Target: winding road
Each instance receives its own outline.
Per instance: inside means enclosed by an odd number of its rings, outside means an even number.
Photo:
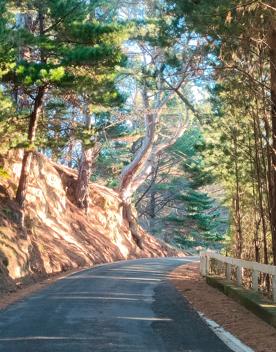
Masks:
[[[172,352],[176,351],[195,352],[230,352],[229,348],[214,334],[192,309],[186,301],[166,279],[166,274],[178,266],[198,259],[194,257],[180,259],[176,258],[149,259],[133,260],[104,265],[83,271],[67,277],[15,304],[0,312],[0,352],[143,352]]]

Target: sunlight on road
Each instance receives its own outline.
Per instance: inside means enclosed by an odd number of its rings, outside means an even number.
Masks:
[[[118,316],[120,317],[115,317],[119,319],[130,320],[147,321],[154,321],[163,322],[161,321],[167,322],[172,321],[172,319],[166,318],[148,317],[150,318],[144,317],[122,317]]]

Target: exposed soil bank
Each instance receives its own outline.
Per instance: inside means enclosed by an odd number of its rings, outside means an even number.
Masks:
[[[116,192],[105,187],[95,184],[90,185],[90,197],[87,211],[80,210],[75,204],[74,195],[77,175],[74,170],[56,164],[38,153],[34,154],[28,188],[24,227],[20,227],[20,213],[14,198],[21,167],[22,154],[13,152],[0,160],[0,165],[5,171],[5,175],[0,176],[0,292],[7,292],[16,290],[17,284],[29,284],[53,274],[78,268],[92,266],[96,264],[134,258],[168,256],[183,256],[184,254],[155,239],[139,228],[139,232],[143,239],[143,250],[138,248],[130,233],[127,223],[123,218],[121,200]]]

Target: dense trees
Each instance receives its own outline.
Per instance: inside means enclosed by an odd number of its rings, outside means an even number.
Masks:
[[[275,166],[275,79],[275,1],[269,1],[265,3],[258,1],[218,1],[212,0],[195,2],[169,1],[168,13],[176,19],[177,25],[175,31],[179,33],[190,29],[206,40],[213,49],[213,55],[217,58],[212,66],[206,69],[217,83],[216,89],[213,90],[213,109],[215,117],[207,122],[213,127],[208,133],[215,141],[209,154],[213,159],[213,170],[221,176],[232,204],[232,231],[234,235],[235,252],[237,256],[254,256],[257,261],[269,262],[272,254],[275,263],[276,248],[275,217],[276,213],[275,204],[276,197]],[[250,244],[254,242],[254,249]]]
[[[45,104],[55,105],[55,110],[59,109],[62,104],[69,103],[68,112],[78,107],[81,114],[87,117],[87,112],[82,111],[82,105],[91,106],[91,110],[98,105],[108,106],[120,103],[122,99],[115,86],[116,72],[116,66],[123,64],[124,56],[121,51],[119,45],[124,33],[120,25],[103,25],[93,19],[93,9],[84,1],[65,1],[53,1],[41,2],[37,1],[15,2],[9,2],[6,10],[9,15],[6,31],[1,34],[7,38],[6,50],[9,55],[5,54],[1,56],[2,80],[5,95],[10,93],[19,118],[28,119],[27,135],[22,141],[25,146],[22,168],[16,199],[21,206],[23,205],[33,151],[37,142],[37,132],[40,119],[43,115],[47,117],[48,109],[45,113]],[[83,188],[87,182],[82,174],[79,178],[79,188]],[[92,132],[90,124],[86,123],[85,130]],[[83,203],[83,195],[79,195],[79,203]],[[88,160],[83,160],[84,165]],[[86,143],[84,150],[88,147]]]
[[[219,186],[214,184],[214,178],[210,173],[205,171],[205,162],[202,154],[205,149],[205,141],[197,125],[192,125],[190,129],[183,134],[183,136],[158,159],[154,172],[150,178],[145,182],[137,196],[136,204],[139,216],[144,227],[157,236],[172,243],[176,243],[186,248],[198,246],[214,246],[217,248],[223,246],[224,235],[227,231],[228,226],[228,217],[227,210],[220,204],[222,191]]]
[[[16,199],[23,209],[33,151],[37,149],[59,162],[78,169],[75,197],[79,208],[86,209],[88,205],[87,189],[91,178],[116,188],[122,200],[122,207],[132,233],[138,244],[142,247],[142,239],[137,235],[136,206],[140,222],[147,225],[150,231],[160,232],[166,227],[179,238],[178,242],[185,246],[192,243],[210,245],[213,241],[222,240],[227,232],[226,219],[230,213],[231,252],[239,257],[248,257],[265,263],[276,262],[276,64],[275,1],[212,0],[196,1],[169,0],[109,1],[60,0],[56,1],[2,1],[0,3],[0,68],[1,90],[0,119],[1,153],[16,147],[24,148],[22,168]],[[212,195],[213,189],[220,189],[218,197]],[[162,229],[154,226],[162,221]],[[173,192],[175,188],[182,189],[179,193]]]

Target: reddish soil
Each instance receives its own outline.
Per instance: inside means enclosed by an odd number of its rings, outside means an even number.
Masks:
[[[178,268],[170,274],[170,280],[196,310],[201,312],[207,317],[222,326],[247,345],[257,352],[272,352],[276,351],[276,330],[271,326],[254,315],[245,308],[214,288],[210,287],[199,274],[199,264],[193,263],[194,264],[185,265]]]
[[[0,294],[15,291],[17,281],[25,282],[25,279],[30,280],[34,283],[51,275],[79,268],[126,259],[149,257],[178,256],[186,255],[149,235],[140,226],[138,230],[143,243],[143,250],[138,247],[131,234],[129,224],[123,215],[122,202],[119,195],[116,191],[94,183],[89,185],[89,205],[85,212],[76,206],[74,197],[77,178],[77,171],[55,163],[38,153],[33,154],[31,171],[29,175],[24,212],[24,226],[22,226],[22,213],[14,200],[22,163],[22,151],[12,151],[4,158],[0,157],[0,165],[6,172],[6,177],[0,177]]]

